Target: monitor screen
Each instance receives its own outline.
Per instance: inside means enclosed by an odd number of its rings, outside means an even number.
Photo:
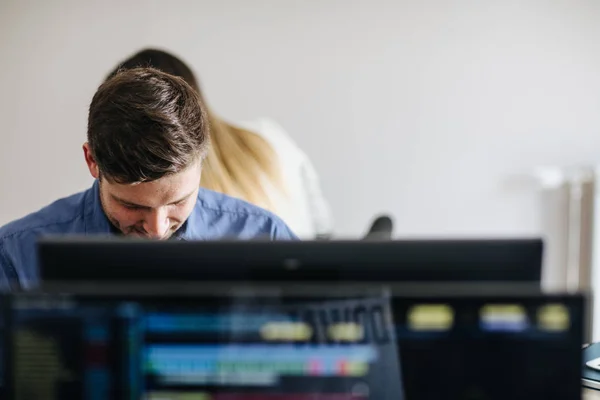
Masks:
[[[245,297],[239,298],[152,299],[119,301],[101,298],[62,296],[24,296],[14,299],[12,307],[13,391],[15,399],[140,399],[157,400],[220,399],[242,400],[265,398],[274,399],[314,399],[317,393],[320,399],[402,399],[401,376],[389,304],[384,298],[320,300]],[[331,317],[330,321],[320,320],[325,314]]]
[[[142,399],[157,400],[220,399],[235,400],[258,399],[282,400],[403,399],[572,399],[579,395],[583,301],[579,296],[515,295],[449,295],[338,297],[265,295],[256,293],[237,296],[132,296],[128,298],[91,295],[44,295],[31,293],[13,296],[8,311],[9,324],[7,380],[14,399]]]

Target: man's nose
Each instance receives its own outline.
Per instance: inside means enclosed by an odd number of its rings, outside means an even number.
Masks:
[[[151,238],[156,239],[160,239],[166,236],[170,226],[169,220],[165,212],[161,210],[154,210],[147,215],[144,222],[144,230]]]

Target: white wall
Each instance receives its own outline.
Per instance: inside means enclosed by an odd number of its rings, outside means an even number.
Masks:
[[[91,184],[80,150],[85,137],[87,107],[97,85],[117,62],[142,47],[151,45],[171,49],[189,61],[198,73],[211,104],[222,115],[235,121],[264,115],[278,120],[311,156],[321,174],[325,191],[333,206],[339,233],[347,237],[361,234],[375,212],[390,210],[396,218],[398,235],[534,235],[540,231],[534,188],[515,184],[510,176],[542,164],[596,164],[600,153],[600,2],[579,0],[471,0],[368,0],[277,0],[161,1],[1,0],[0,5],[0,224],[13,219]]]

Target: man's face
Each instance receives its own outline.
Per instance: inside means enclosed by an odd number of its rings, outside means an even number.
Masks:
[[[100,198],[104,212],[112,224],[125,235],[164,240],[173,235],[184,223],[191,213],[196,203],[201,173],[200,161],[177,174],[164,177],[155,181],[133,184],[119,184],[100,177]],[[95,178],[99,178],[96,163],[87,161],[90,171]],[[84,145],[84,151],[88,161],[87,152]]]

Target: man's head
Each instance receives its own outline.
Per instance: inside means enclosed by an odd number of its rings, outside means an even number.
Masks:
[[[194,207],[199,186],[202,161],[207,151],[209,140],[209,129],[206,115],[197,93],[182,79],[151,68],[137,68],[119,72],[100,86],[90,105],[88,124],[88,140],[83,147],[90,174],[100,182],[100,197],[104,211],[113,225],[125,234],[165,239],[171,236],[188,218]]]

